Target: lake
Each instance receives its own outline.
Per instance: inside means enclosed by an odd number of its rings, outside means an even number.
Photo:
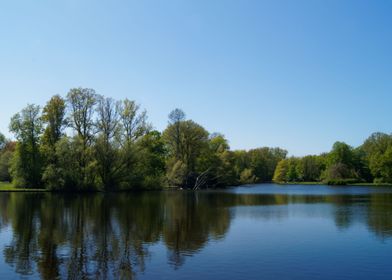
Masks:
[[[132,193],[75,195],[42,193],[0,193],[0,279],[223,279],[392,279],[392,188],[370,187],[351,187],[305,186],[300,185],[286,186],[264,184],[217,191],[169,191]]]

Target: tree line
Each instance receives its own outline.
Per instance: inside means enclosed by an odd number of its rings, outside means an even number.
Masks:
[[[169,114],[167,128],[162,132],[153,129],[146,112],[136,102],[127,99],[118,101],[98,94],[92,89],[84,88],[74,88],[64,97],[55,94],[42,108],[37,105],[29,105],[13,116],[9,127],[16,140],[11,142],[0,133],[0,181],[12,181],[16,187],[68,191],[151,189],[159,189],[165,187],[173,187],[195,189],[267,182],[287,183],[298,182],[320,182],[330,184],[373,183],[392,183],[392,135],[381,133],[374,133],[360,146],[355,148],[343,142],[336,142],[329,153],[299,157],[288,157],[285,149],[264,147],[250,150],[231,150],[227,140],[221,133],[210,133],[199,124],[186,118],[185,112],[177,108]]]
[[[0,181],[12,181],[17,188],[40,188],[57,191],[81,191],[102,190],[106,191],[140,189],[159,189],[165,187],[174,187],[192,189],[227,186],[272,181],[277,164],[287,157],[287,151],[279,148],[258,148],[247,151],[241,150],[234,151],[230,149],[227,139],[220,133],[211,133],[195,122],[188,119],[182,110],[176,109],[169,114],[168,127],[162,132],[156,131],[148,120],[147,113],[134,101],[126,99],[118,101],[98,94],[92,89],[84,88],[74,88],[69,91],[65,97],[54,95],[43,107],[36,105],[29,105],[12,117],[9,128],[15,137],[15,141],[6,140],[0,133]]]
[[[281,160],[278,164],[274,174],[273,181],[280,183],[295,182],[319,182],[336,185],[342,185],[356,183],[392,184],[392,135],[383,133],[374,133],[360,146],[355,148],[343,142],[336,142],[329,153],[325,153],[317,156],[313,155],[302,157],[292,157]]]

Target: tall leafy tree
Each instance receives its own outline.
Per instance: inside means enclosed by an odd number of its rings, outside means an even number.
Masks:
[[[390,151],[389,151],[392,147],[392,136],[384,133],[374,133],[369,137],[359,149],[359,153],[361,153],[364,161],[363,165],[368,168],[371,174],[372,179],[376,182],[385,182],[390,183],[392,180],[387,174],[389,173],[389,163],[392,159],[388,157],[390,157]]]
[[[122,139],[123,143],[133,143],[145,135],[151,130],[151,126],[147,120],[147,111],[141,111],[140,106],[133,101],[126,99],[119,103],[119,114],[122,127]]]
[[[78,137],[80,137],[82,141],[84,146],[87,147],[91,142],[93,138],[95,130],[95,125],[93,116],[95,111],[95,106],[97,102],[97,95],[93,89],[83,88],[75,88],[70,90],[67,96],[67,100],[70,108],[70,123],[77,133]]]
[[[78,187],[84,189],[92,188],[95,184],[95,166],[92,145],[96,131],[95,122],[94,120],[95,106],[97,102],[97,95],[93,89],[83,88],[75,88],[70,90],[67,96],[67,101],[70,109],[69,112],[69,118],[71,127],[76,131],[76,136],[74,139],[75,148],[78,165],[77,174],[79,174],[78,183]]]
[[[6,181],[10,182],[12,178],[10,172],[10,164],[15,150],[15,146],[17,144],[6,139],[6,138],[3,134],[0,133],[0,181]]]
[[[47,189],[61,189],[62,187],[61,181],[62,177],[62,166],[59,165],[59,161],[56,150],[57,144],[64,135],[64,130],[67,124],[65,115],[66,113],[66,107],[65,100],[58,95],[54,95],[47,103],[43,110],[42,118],[43,122],[46,126],[43,136],[42,146],[43,154],[45,158],[45,166],[43,176],[43,180]]]
[[[333,146],[332,150],[329,154],[328,159],[329,157],[329,164],[332,165],[339,164],[343,164],[350,168],[354,167],[354,162],[355,158],[354,151],[353,147],[352,147],[347,144],[343,142],[336,142]]]
[[[119,171],[118,156],[118,145],[116,145],[116,136],[118,136],[120,123],[119,116],[119,104],[110,98],[101,97],[98,98],[96,127],[99,132],[95,147],[95,154],[97,162],[98,173],[100,177],[103,186],[105,190],[108,190],[116,188],[118,184],[118,177],[117,172]]]
[[[147,113],[145,110],[141,110],[140,105],[136,104],[136,102],[126,99],[119,103],[118,109],[119,113],[119,126],[120,130],[119,134],[120,148],[119,153],[120,164],[119,171],[120,187],[127,189],[138,187],[143,184],[143,179],[138,172],[137,164],[140,160],[141,148],[138,144],[145,136],[149,134],[152,128],[151,124],[148,121]]]
[[[5,148],[6,142],[6,136],[5,138],[4,134],[0,133],[0,151],[1,151]]]
[[[355,181],[359,179],[359,173],[356,167],[357,158],[355,153],[354,148],[343,142],[336,142],[333,147],[327,158],[327,167],[322,177],[323,177],[324,181],[330,184],[341,184],[348,180]]]
[[[203,151],[208,147],[208,132],[203,127],[191,120],[184,120],[168,124],[169,125],[163,134],[170,157],[168,163],[169,174],[174,175],[171,177],[178,178],[174,181],[181,182],[181,186],[193,187],[196,176],[198,158],[202,155]]]
[[[161,188],[164,184],[165,174],[165,158],[166,152],[163,140],[162,141],[161,133],[157,131],[151,131],[142,137],[136,144],[137,156],[136,164],[134,166],[134,171],[137,175],[133,177],[138,179],[139,185],[135,187],[147,189],[157,189]]]
[[[282,183],[287,182],[287,176],[289,168],[289,161],[286,159],[282,159],[278,164],[275,170],[273,178],[273,181],[277,183]]]
[[[181,138],[182,130],[182,124],[184,121],[186,116],[184,112],[180,109],[176,108],[169,115],[169,127],[171,127],[171,129],[166,132],[166,137],[172,144],[172,151],[176,159],[181,160],[181,158],[183,150]]]
[[[214,133],[209,136],[207,148],[203,149],[201,154],[198,158],[197,163],[197,171],[199,174],[203,174],[203,176],[199,176],[198,187],[200,188],[206,186],[213,186],[211,187],[226,185],[235,184],[235,173],[230,162],[231,157],[229,152],[230,148],[227,140],[222,134]]]
[[[298,172],[299,177],[302,181],[309,182],[315,182],[320,180],[320,177],[322,172],[325,168],[325,164],[323,163],[319,157],[310,155],[304,157],[299,160],[298,165]]]
[[[189,187],[193,185],[197,175],[197,163],[199,158],[208,147],[208,141],[209,133],[200,125],[190,120],[185,120],[185,113],[179,109],[174,109],[169,115],[169,125],[163,134],[164,140],[169,153],[168,166],[168,170],[169,180],[176,184]]]
[[[44,133],[44,143],[53,148],[63,135],[63,131],[67,125],[67,121],[65,117],[66,115],[66,107],[65,100],[58,95],[56,95],[51,98],[43,109],[42,119],[46,126]]]
[[[278,162],[285,158],[287,154],[287,151],[278,148],[274,148],[262,147],[264,148],[253,149],[248,152],[248,160],[249,164],[248,168],[252,170],[256,178],[256,181],[260,182],[264,182],[271,181],[273,177]]]
[[[41,116],[40,107],[35,105],[29,105],[19,113],[12,117],[10,125],[10,131],[13,132],[18,142],[16,149],[16,153],[13,160],[12,172],[17,186],[22,187],[41,187],[42,169],[42,158],[40,150],[40,140],[43,130],[43,124]]]

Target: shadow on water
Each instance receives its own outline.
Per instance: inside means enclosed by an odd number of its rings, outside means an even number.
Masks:
[[[332,216],[337,227],[343,230],[349,228],[353,222],[360,222],[366,225],[376,237],[383,239],[392,237],[392,194],[382,193],[351,195],[313,195],[263,194],[239,194],[227,192],[147,192],[149,193],[121,194],[71,195],[40,193],[8,193],[0,194],[0,231],[9,228],[12,233],[11,239],[2,250],[5,262],[13,267],[18,274],[23,275],[37,274],[44,279],[69,278],[69,279],[106,278],[132,279],[145,270],[147,261],[151,256],[149,250],[150,246],[160,243],[164,244],[168,252],[168,262],[176,269],[182,266],[188,257],[198,253],[212,240],[220,240],[224,238],[236,214],[235,210],[245,206],[280,207],[287,207],[291,205],[326,204],[332,206]],[[282,216],[275,208],[270,211],[262,211],[261,216],[265,219],[275,219]]]

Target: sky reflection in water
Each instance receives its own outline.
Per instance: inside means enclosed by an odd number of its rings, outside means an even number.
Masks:
[[[30,279],[83,279],[174,279],[346,279],[390,279],[392,250],[392,190],[385,188],[351,187],[259,185],[232,189],[225,191],[187,192],[152,192],[129,194],[64,195],[60,194],[0,193],[0,279],[12,279],[24,276]]]

